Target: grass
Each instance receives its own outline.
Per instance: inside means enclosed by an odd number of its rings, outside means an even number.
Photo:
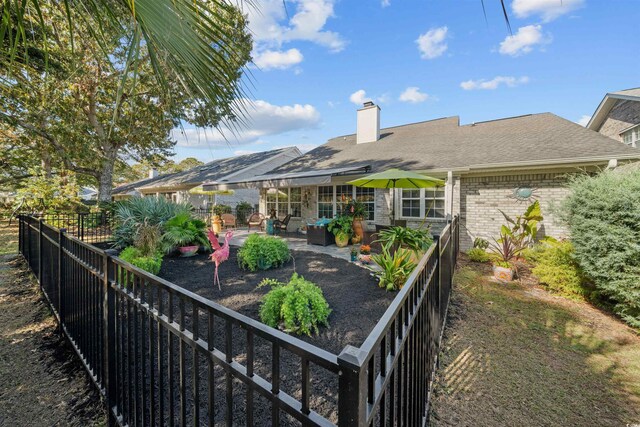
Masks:
[[[15,219],[9,228],[9,222],[4,219],[0,219],[0,255],[12,254],[18,252],[18,227]]]
[[[640,423],[640,337],[637,332],[610,315],[584,303],[553,296],[538,287],[516,283],[498,284],[490,280],[490,270],[484,265],[470,264],[457,272],[449,322],[446,331],[432,406],[432,421],[434,425],[513,425],[528,426],[551,425],[620,425]]]

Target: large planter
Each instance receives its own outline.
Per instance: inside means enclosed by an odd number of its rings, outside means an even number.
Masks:
[[[354,218],[353,221],[352,225],[353,229],[353,235],[351,239],[353,244],[357,244],[362,242],[364,237],[364,230],[362,222],[362,218]]]
[[[192,245],[194,246],[189,246],[179,247],[179,251],[180,251],[182,257],[189,257],[194,256],[198,252],[199,246],[197,245]]]
[[[269,235],[274,235],[275,233],[274,228],[274,224],[275,220],[270,218],[266,220],[266,234]]]
[[[494,277],[499,281],[505,283],[513,281],[514,277],[514,272],[512,268],[508,268],[494,265],[493,268]]]
[[[335,235],[335,240],[336,246],[341,247],[346,247],[349,243],[349,236],[347,233],[341,232],[337,232],[339,233]]]

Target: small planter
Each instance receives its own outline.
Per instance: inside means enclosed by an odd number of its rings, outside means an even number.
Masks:
[[[356,262],[358,259],[358,254],[359,253],[352,251],[350,255],[351,255],[351,260],[352,262]]]
[[[371,256],[370,254],[361,254],[359,257],[360,262],[365,265],[369,265],[371,262],[372,261]]]
[[[212,219],[212,230],[216,235],[220,233],[222,229],[222,221],[219,215],[214,215]]]
[[[180,251],[182,257],[190,257],[196,255],[198,251],[199,247],[200,246],[195,245],[193,246],[187,246],[179,247],[179,251]]]
[[[513,281],[514,277],[514,271],[512,268],[508,268],[494,265],[493,268],[494,277],[499,281],[505,283]]]
[[[348,245],[349,241],[349,236],[348,234],[343,232],[339,232],[339,233],[335,235],[335,240],[336,246],[341,247],[345,247]]]

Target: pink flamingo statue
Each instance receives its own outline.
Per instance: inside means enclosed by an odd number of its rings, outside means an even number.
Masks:
[[[224,244],[221,247],[217,237],[213,231],[209,230],[208,233],[208,238],[211,244],[215,251],[211,254],[211,259],[215,262],[214,284],[218,285],[219,290],[221,290],[218,274],[219,265],[228,259],[230,255],[230,251],[229,242],[233,235],[233,231],[228,231],[226,232]]]

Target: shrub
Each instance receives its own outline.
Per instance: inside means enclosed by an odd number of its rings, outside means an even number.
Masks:
[[[328,326],[327,320],[331,310],[320,288],[311,282],[294,273],[287,284],[270,279],[263,280],[258,287],[269,286],[273,288],[265,296],[260,309],[260,316],[263,323],[275,328],[279,327],[287,332],[310,335],[312,330],[317,334],[319,325]]]
[[[221,204],[217,204],[213,206],[212,210],[214,214],[219,216],[223,214],[228,214],[232,213],[232,208],[228,205]]]
[[[574,257],[587,277],[593,281],[597,291],[609,297],[614,304],[614,309],[627,323],[640,328],[640,169],[627,171],[604,171],[596,176],[578,175],[569,182],[570,193],[563,205],[563,215],[568,224],[572,242],[574,247]]]
[[[379,286],[389,291],[401,289],[409,276],[417,265],[411,261],[411,250],[399,248],[392,255],[388,246],[382,246],[382,253],[373,255],[370,258],[380,267],[380,271],[376,271],[375,273],[379,280]]]
[[[114,215],[115,225],[113,235],[115,248],[124,248],[132,245],[137,237],[139,229],[142,225],[158,226],[162,229],[165,222],[182,212],[189,212],[192,207],[188,204],[179,204],[171,202],[163,198],[151,197],[135,197],[117,204]]]
[[[162,263],[162,253],[157,253],[150,256],[144,256],[138,248],[131,246],[126,248],[119,254],[119,258],[143,270],[155,275],[159,273]]]
[[[467,254],[470,260],[474,262],[484,263],[489,261],[490,260],[490,256],[485,250],[480,248],[474,247],[467,252]]]
[[[260,235],[254,233],[250,235],[238,251],[237,257],[240,268],[251,271],[262,270],[279,267],[289,260],[290,256],[289,248],[284,240],[276,237]]]
[[[384,246],[388,248],[394,247],[396,248],[400,247],[408,249],[414,252],[426,252],[433,243],[433,239],[428,228],[421,228],[415,229],[407,227],[398,226],[394,226],[383,230],[379,233],[379,237],[378,241]]]
[[[588,296],[589,292],[587,288],[584,284],[583,276],[578,265],[573,257],[573,245],[568,241],[558,241],[556,242],[548,241],[536,245],[535,249],[529,252],[529,259],[534,262],[535,266],[532,271],[542,284],[546,285],[551,291],[570,297],[575,296]]]
[[[475,238],[473,244],[473,248],[477,248],[485,250],[489,248],[490,242],[487,240],[483,238],[477,237],[479,238]]]
[[[210,247],[206,231],[206,223],[198,218],[193,218],[189,212],[181,212],[166,222],[164,227],[165,231],[162,237],[162,246],[164,251],[168,253],[174,250],[178,247],[187,246],[201,246]]]

